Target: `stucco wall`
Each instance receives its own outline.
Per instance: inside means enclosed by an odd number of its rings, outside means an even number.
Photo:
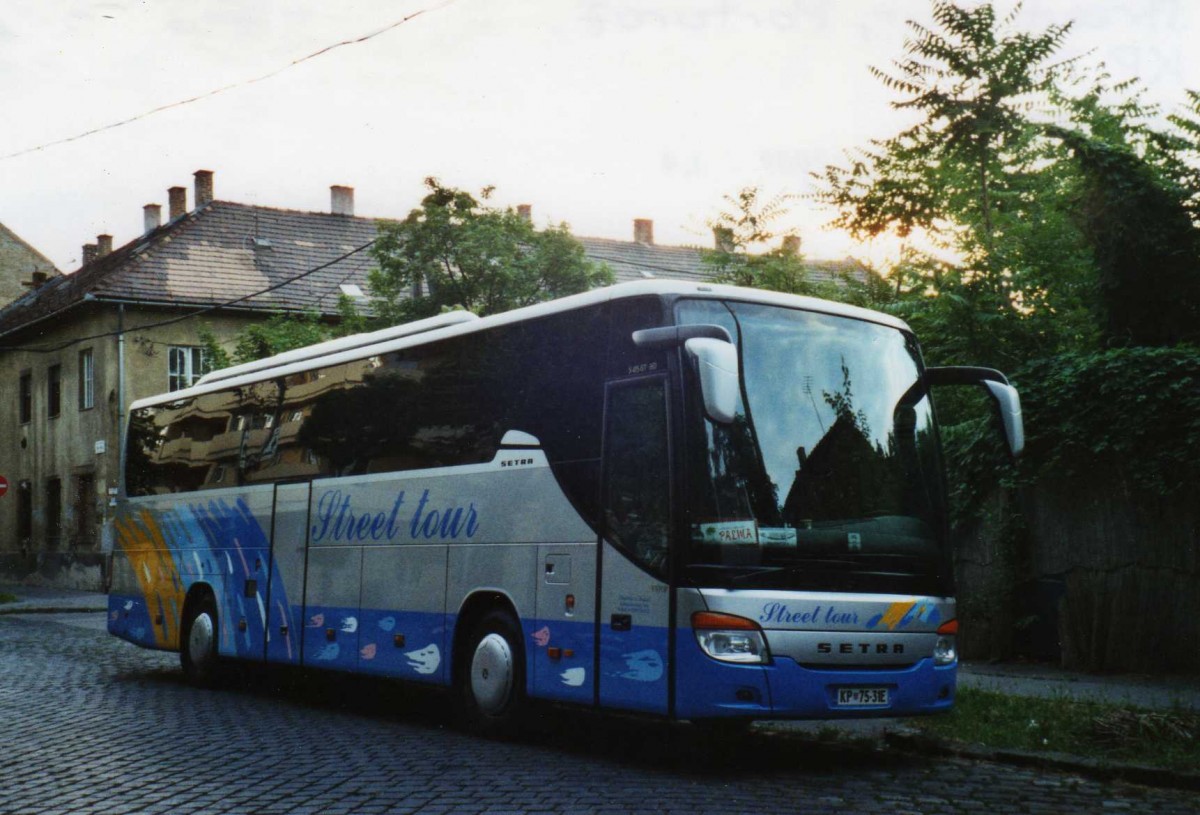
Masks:
[[[0,499],[0,575],[81,588],[99,588],[102,582],[100,548],[101,530],[109,505],[109,490],[119,484],[118,338],[110,335],[118,329],[118,308],[107,304],[85,304],[20,334],[6,336],[4,345],[51,347],[72,340],[82,340],[52,352],[40,353],[29,350],[0,351],[0,427],[0,473],[10,481],[9,493]],[[137,399],[168,390],[168,348],[172,345],[201,345],[201,327],[207,325],[219,339],[227,339],[256,317],[251,314],[211,315],[153,328],[141,327],[181,314],[176,310],[125,307],[125,406]],[[92,349],[95,374],[95,407],[80,409],[78,379],[80,350]],[[61,537],[56,543],[47,532],[48,483],[57,477],[61,485]],[[55,364],[61,366],[61,410],[58,418],[48,418],[47,373]],[[28,483],[32,502],[32,533],[26,540],[19,533],[20,490]],[[32,374],[32,414],[30,422],[21,423],[19,385],[22,372]],[[83,500],[90,501],[93,521],[81,536],[78,529]],[[79,499],[75,494],[88,476],[91,480],[90,494]]]
[[[51,262],[2,225],[0,225],[0,305],[8,304],[30,290],[21,283],[30,281],[34,272],[42,272],[56,276],[57,271]]]

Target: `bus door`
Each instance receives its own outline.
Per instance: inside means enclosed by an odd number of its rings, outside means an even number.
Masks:
[[[358,540],[347,535],[319,535],[311,524],[316,522],[317,505],[350,505],[352,496],[362,496],[362,486],[326,487],[319,483],[314,486],[308,517],[310,521],[304,589],[302,663],[311,667],[352,671],[358,668],[359,615],[362,580],[363,546]]]
[[[298,664],[300,660],[300,645],[303,629],[303,608],[310,484],[278,484],[275,489],[271,550],[265,612],[266,628],[265,659],[269,662]]]
[[[654,376],[611,383],[606,388],[602,538],[599,557],[601,581],[598,623],[598,700],[602,706],[664,713],[668,712],[668,665],[671,628],[667,573],[670,520],[670,479],[666,377]]]

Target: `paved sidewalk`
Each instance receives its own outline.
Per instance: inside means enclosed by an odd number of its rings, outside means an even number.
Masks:
[[[1200,711],[1200,676],[1159,676],[1124,674],[1090,674],[1065,670],[1051,665],[1016,663],[963,663],[959,669],[958,685],[1021,696],[1043,698],[1069,698],[1078,700],[1105,702],[1154,709],[1182,708]]]
[[[31,586],[20,584],[0,583],[0,595],[12,595],[18,598],[16,602],[0,603],[0,615],[9,614],[71,612],[107,612],[107,596],[101,593],[49,587]]]

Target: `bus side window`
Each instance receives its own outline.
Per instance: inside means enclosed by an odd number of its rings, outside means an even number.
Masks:
[[[605,498],[605,516],[609,540],[645,568],[656,574],[665,574],[667,562],[669,519],[669,466],[665,380],[654,378],[610,387],[605,438],[606,473]]]

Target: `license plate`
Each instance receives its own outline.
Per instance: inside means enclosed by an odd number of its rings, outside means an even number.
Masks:
[[[887,706],[889,702],[889,689],[884,687],[875,688],[839,688],[837,692],[837,706],[871,707],[878,706]]]

